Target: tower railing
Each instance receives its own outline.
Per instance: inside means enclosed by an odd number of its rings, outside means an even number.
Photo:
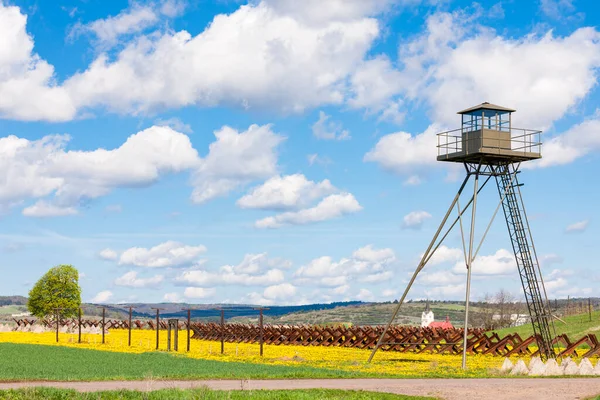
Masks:
[[[492,146],[487,142],[480,149],[491,151],[497,151],[510,149],[511,151],[530,155],[541,155],[541,135],[542,131],[511,127],[509,130],[504,130],[499,132],[510,132],[510,139],[506,140],[499,138],[493,141],[498,145]],[[438,156],[445,156],[461,152],[469,147],[468,143],[472,141],[478,141],[481,139],[475,135],[476,131],[459,128],[437,134],[437,142]]]

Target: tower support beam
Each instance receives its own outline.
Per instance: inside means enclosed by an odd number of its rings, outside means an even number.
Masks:
[[[376,345],[369,357],[368,362],[371,362],[376,352],[383,343],[386,334],[396,317],[407,295],[420,272],[430,260],[457,223],[472,204],[476,195],[486,186],[492,175],[490,174],[481,186],[475,192],[467,203],[464,209],[458,211],[458,215],[439,241],[437,241],[453,210],[458,203],[461,195],[473,172],[467,174],[439,226],[434,236],[417,267],[396,307],[384,330],[380,336]]]
[[[369,357],[368,362],[371,362],[375,354],[381,345],[388,330],[395,319],[408,293],[419,273],[423,268],[429,259],[429,253],[436,242],[438,237],[447,221],[451,213],[459,199],[461,194],[469,179],[470,175],[467,175],[465,178],[446,213],[426,251],[423,255],[420,262],[417,267],[395,309],[384,330],[380,336],[376,345]]]
[[[506,210],[507,205],[514,204],[516,200],[507,199],[511,194],[511,190],[501,190],[500,185],[502,181],[506,186],[517,190],[520,197],[520,185],[516,182],[520,164],[506,163],[502,165],[486,165],[481,163],[476,164],[472,163],[464,163],[467,174],[427,249],[421,259],[394,311],[370,356],[367,362],[371,362],[378,349],[384,344],[386,334],[396,317],[418,275],[431,259],[457,223],[460,223],[463,252],[467,269],[464,334],[463,339],[463,354],[462,367],[466,369],[466,357],[468,330],[471,274],[473,263],[477,256],[501,205]],[[475,229],[477,197],[491,178],[495,177],[499,186],[500,200],[476,248],[475,246]],[[534,283],[537,279],[535,272],[521,275],[528,306],[531,302],[527,294],[533,291],[526,288],[526,281],[535,286],[534,291],[538,293],[536,307],[529,307],[533,319],[534,313],[543,308],[549,310],[549,307],[544,307],[544,300],[547,304],[547,298],[535,252],[535,248],[531,244],[530,257],[535,255],[535,263],[531,260],[529,264],[538,266],[540,284]],[[540,342],[551,343],[552,337],[549,329],[552,324],[552,320],[548,318],[543,321],[535,320],[536,327],[535,332],[539,337]],[[473,194],[463,210],[460,206],[460,198],[471,176],[474,176],[474,183]],[[468,248],[466,247],[462,216],[472,206]],[[442,236],[441,234],[449,219],[452,211],[456,207],[458,211],[458,215]],[[552,357],[553,352],[547,350],[550,345],[540,344],[540,353],[543,358]],[[527,232],[531,239],[527,217],[523,215],[522,220],[527,227]],[[479,175],[488,177],[479,187]],[[515,249],[515,256],[519,265],[519,253]],[[521,198],[521,205],[520,210],[524,211]],[[541,312],[549,317],[549,312]],[[525,232],[518,236],[524,236]],[[511,239],[515,236],[511,233]],[[544,298],[540,298],[542,293]]]
[[[463,337],[463,347],[462,368],[466,370],[466,356],[468,333],[468,323],[469,311],[470,291],[471,275],[473,259],[473,248],[475,225],[476,212],[479,177],[479,173],[480,167],[475,174],[474,185],[474,193],[473,200],[471,221],[469,241],[467,270],[466,290],[465,311],[465,317]]]

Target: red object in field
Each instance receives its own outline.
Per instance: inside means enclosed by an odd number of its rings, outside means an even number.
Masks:
[[[450,329],[454,329],[454,328],[450,321],[448,316],[447,316],[445,321],[435,321],[431,322],[428,326],[428,328],[435,328]]]

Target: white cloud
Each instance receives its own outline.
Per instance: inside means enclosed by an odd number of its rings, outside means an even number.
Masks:
[[[152,277],[148,278],[139,278],[136,271],[129,271],[122,276],[115,279],[114,284],[118,286],[133,288],[155,288],[159,286],[164,280],[164,275],[156,275]]]
[[[69,208],[87,199],[93,199],[108,194],[112,189],[120,187],[137,187],[150,185],[166,173],[176,173],[198,166],[198,157],[187,136],[166,127],[151,127],[129,137],[125,143],[113,150],[100,149],[89,151],[64,150],[70,137],[58,135],[47,136],[37,141],[32,141],[11,135],[0,139],[0,167],[5,173],[5,178],[0,185],[0,204],[7,206],[14,205],[27,198],[39,198],[54,194],[53,202],[40,202],[25,212],[31,214],[51,211],[63,213],[74,213]]]
[[[34,45],[32,37],[27,33],[26,28],[27,17],[21,13],[18,7],[6,5],[5,2],[0,2],[0,37],[4,39],[0,45],[0,118],[6,118],[29,121],[34,120],[65,121],[74,118],[76,111],[76,107],[65,88],[56,85],[53,66],[49,64],[33,51]]]
[[[389,248],[385,248],[379,249],[374,248],[372,244],[370,244],[365,246],[354,251],[352,255],[353,259],[366,262],[372,263],[375,265],[391,263],[396,260],[395,254],[393,250]]]
[[[545,167],[568,164],[586,155],[600,150],[600,110],[597,110],[595,115],[581,123],[573,126],[565,132],[544,140],[541,150],[543,157],[535,162],[523,165],[528,168]]]
[[[319,120],[312,125],[312,130],[313,134],[317,139],[326,140],[343,140],[350,139],[351,137],[348,130],[343,129],[342,124],[338,122],[331,121],[329,116],[324,111],[319,111]]]
[[[566,232],[584,232],[587,228],[589,224],[589,220],[584,220],[572,224],[568,226],[567,225]]]
[[[174,303],[179,303],[183,302],[183,299],[182,299],[180,294],[176,292],[171,292],[169,293],[165,293],[164,297],[163,295],[163,300],[167,302]]]
[[[194,133],[190,125],[185,123],[180,119],[176,117],[170,117],[172,118],[164,119],[159,118],[154,121],[155,126],[167,126],[176,131],[188,134]]]
[[[271,269],[262,274],[249,274],[236,272],[232,266],[223,266],[219,272],[212,272],[201,270],[193,270],[185,271],[177,278],[177,282],[184,284],[192,285],[200,287],[213,286],[235,285],[256,286],[264,286],[276,284],[284,281],[285,277],[282,271],[278,269]]]
[[[209,154],[201,160],[200,165],[193,178],[195,188],[192,194],[192,200],[196,203],[202,203],[219,196],[223,196],[238,187],[256,180],[271,177],[277,173],[277,148],[284,138],[272,132],[270,125],[259,126],[251,125],[245,132],[239,132],[232,128],[226,126],[215,132],[216,141],[209,145]]]
[[[142,4],[135,2],[115,16],[110,16],[103,19],[98,19],[85,24],[78,23],[73,26],[68,35],[68,39],[73,39],[81,35],[88,33],[95,37],[95,44],[102,50],[107,50],[111,47],[119,43],[119,41],[126,37],[130,37],[156,27],[164,18],[174,18],[183,14],[186,7],[186,0],[162,0],[158,2]]]
[[[73,38],[87,32],[93,34],[97,39],[100,45],[105,46],[114,45],[120,37],[141,32],[148,28],[153,26],[159,22],[159,16],[152,6],[146,5],[140,5],[134,2],[131,7],[122,11],[118,15],[96,20],[84,25],[82,24],[76,24],[70,32],[69,37]]]
[[[343,104],[348,95],[347,80],[367,54],[380,32],[378,20],[372,17],[386,8],[389,1],[361,2],[351,5],[335,0],[326,5],[314,3],[298,5],[281,1],[255,1],[241,6],[233,13],[216,15],[204,31],[194,36],[185,30],[174,31],[160,21],[182,15],[186,1],[167,0],[159,3],[133,4],[119,14],[76,26],[70,37],[86,32],[94,34],[101,52],[86,69],[57,84],[53,67],[33,52],[33,40],[26,33],[26,16],[20,13],[19,8],[0,5],[0,27],[11,27],[0,35],[8,39],[8,74],[0,77],[0,116],[29,120],[69,120],[91,108],[100,107],[116,113],[145,114],[168,107],[233,105],[246,109],[274,109],[284,112],[302,112],[306,109],[331,104]],[[116,44],[123,45],[116,54],[106,52]],[[5,60],[0,57],[0,70]]]
[[[307,160],[309,164],[309,166],[313,166],[314,164],[318,164],[324,166],[326,166],[332,164],[333,162],[331,159],[325,156],[322,156],[317,153],[315,153],[307,155]]]
[[[388,171],[400,174],[407,174],[433,166],[437,164],[436,136],[441,130],[440,126],[433,124],[428,127],[424,132],[414,136],[406,132],[399,132],[386,135],[380,138],[375,147],[365,154],[363,160],[366,162],[375,162]],[[414,181],[416,175],[412,174],[411,177]]]
[[[258,228],[278,228],[287,225],[300,225],[328,220],[336,218],[362,210],[362,207],[350,192],[331,195],[323,199],[314,207],[296,211],[287,212],[256,221],[255,226]]]
[[[186,287],[184,291],[184,295],[186,298],[197,299],[203,299],[213,297],[216,293],[216,289],[214,288]]]
[[[420,229],[422,226],[425,220],[429,219],[433,216],[427,212],[423,211],[414,211],[404,216],[403,221],[403,227],[413,229]]]
[[[356,279],[363,282],[377,283],[391,279],[393,274],[387,269],[397,261],[393,250],[388,248],[376,249],[370,244],[355,251],[350,258],[343,258],[336,262],[330,256],[324,256],[311,260],[309,263],[298,268],[294,274],[295,283],[302,285],[313,285],[327,287],[336,287],[338,291],[346,292],[349,281]]]
[[[230,285],[261,286],[268,286],[277,284],[283,282],[285,278],[282,270],[287,269],[291,266],[291,262],[287,260],[279,258],[269,258],[265,252],[260,254],[247,254],[239,265],[225,265],[221,267],[215,272],[208,271],[200,269],[191,269],[183,272],[178,275],[175,281],[180,284],[203,287]]]
[[[517,265],[513,253],[503,249],[499,249],[495,254],[487,256],[479,256],[474,260],[472,268],[472,275],[500,275],[517,274]],[[467,270],[464,261],[456,263],[452,270],[453,273],[460,274],[466,274]]]
[[[173,18],[183,14],[187,6],[187,0],[164,0],[160,6],[160,13],[168,17]]]
[[[0,139],[0,168],[6,171],[7,178],[0,186],[0,205],[9,206],[31,197],[43,197],[54,194],[53,203],[41,202],[26,210],[26,215],[55,214],[65,215],[76,210],[69,208],[87,199],[93,199],[108,194],[112,189],[120,187],[143,187],[153,183],[166,174],[194,170],[192,181],[194,188],[191,199],[197,204],[225,194],[238,187],[258,179],[271,177],[277,173],[277,146],[285,139],[271,131],[268,125],[263,126],[251,125],[247,131],[240,133],[226,126],[215,132],[216,141],[210,144],[208,156],[201,158],[192,146],[188,136],[165,126],[154,126],[129,137],[124,144],[114,150],[72,151],[64,150],[70,137],[56,135],[33,141],[10,136]]]
[[[64,83],[79,106],[86,107],[103,106],[114,112],[139,114],[166,107],[233,105],[248,109],[267,108],[290,112],[301,112],[305,109],[322,105],[343,103],[345,95],[345,80],[368,51],[379,33],[378,20],[354,13],[351,19],[319,25],[309,25],[297,19],[295,15],[276,10],[267,2],[244,5],[232,13],[217,15],[203,32],[194,37],[185,31],[176,32],[168,31],[161,35],[141,37],[127,45],[112,61],[107,54],[101,54],[86,70],[72,77]]]
[[[545,268],[550,266],[550,265],[563,262],[563,258],[560,256],[556,254],[545,254],[541,256],[540,255],[539,260],[541,267]]]
[[[124,265],[133,265],[143,267],[155,268],[170,267],[176,267],[190,264],[198,260],[199,255],[206,251],[206,247],[201,245],[195,246],[185,245],[181,243],[173,241],[168,241],[150,248],[133,247],[124,251],[121,255],[119,260],[119,264]]]
[[[106,303],[113,297],[113,293],[111,291],[105,290],[106,291],[101,291],[94,297],[89,301],[92,303]]]
[[[403,102],[391,99],[401,91],[403,83],[403,78],[400,71],[395,68],[387,56],[383,55],[379,55],[373,59],[365,61],[359,66],[350,79],[352,96],[348,101],[349,106],[353,108],[365,108],[370,113],[381,112],[381,119],[390,121],[398,124],[404,121],[405,112],[399,108]]]
[[[453,272],[445,270],[431,271],[426,268],[418,275],[418,282],[424,285],[435,286],[456,284],[464,280],[464,276],[458,275]],[[466,268],[464,264],[462,268]]]
[[[466,288],[465,284],[457,284],[455,285],[449,285],[439,286],[429,289],[425,290],[425,294],[429,297],[436,298],[441,298],[446,299],[451,298],[455,298],[462,295],[465,296],[465,288]]]
[[[269,258],[267,253],[261,253],[259,254],[246,254],[240,264],[231,267],[232,271],[237,273],[256,274],[275,268],[280,269],[289,269],[292,264],[289,260],[278,258]]]
[[[502,5],[502,2],[499,2],[495,4],[489,9],[488,14],[489,18],[494,18],[503,19],[505,16],[505,11]]]
[[[378,283],[388,281],[394,277],[394,274],[390,271],[387,271],[383,272],[379,272],[374,274],[370,274],[360,279],[361,282],[370,283]]]
[[[583,295],[588,296],[594,293],[594,289],[588,287],[586,288],[582,288],[571,284],[568,278],[571,277],[578,277],[579,273],[571,269],[555,269],[546,275],[544,281],[546,290],[550,299],[551,297],[560,298],[564,298],[568,296],[574,297]],[[590,283],[587,280],[586,283]]]
[[[422,183],[421,178],[417,175],[412,175],[405,180],[403,184],[406,186],[416,186],[421,184]]]
[[[374,300],[374,296],[372,292],[366,289],[362,288],[356,296],[357,299],[363,301],[372,301]]]
[[[567,112],[593,88],[596,82],[596,70],[600,65],[600,33],[593,28],[579,28],[568,36],[557,37],[550,31],[544,35],[530,34],[520,38],[506,38],[498,35],[493,30],[477,25],[477,15],[467,15],[461,11],[453,13],[436,13],[428,18],[426,31],[418,38],[404,45],[399,55],[406,66],[404,73],[406,77],[409,97],[428,100],[434,120],[450,126],[458,125],[457,111],[485,101],[515,108],[519,111],[513,116],[513,123],[519,127],[544,129]]]
[[[442,244],[437,250],[431,258],[428,264],[432,266],[449,262],[455,262],[462,259],[464,264],[464,253],[462,249],[454,248],[450,248]],[[423,253],[419,256],[422,257]]]
[[[265,1],[276,13],[286,16],[297,18],[304,23],[317,25],[326,24],[336,21],[349,21],[366,16],[374,16],[386,10],[391,4],[396,2],[396,0],[329,0],[326,2],[319,0],[305,0],[300,2],[295,0],[267,0]]]
[[[0,27],[12,27],[0,36],[10,38],[0,59],[0,116],[27,120],[69,120],[91,108],[101,107],[117,113],[146,114],[169,107],[232,105],[246,109],[268,109],[286,112],[299,112],[316,107],[345,104],[381,114],[380,118],[399,122],[412,104],[429,104],[434,121],[456,125],[456,110],[487,100],[520,109],[514,120],[519,125],[542,129],[561,117],[589,93],[596,81],[595,70],[600,64],[599,32],[592,28],[581,28],[566,36],[529,34],[519,38],[508,38],[478,24],[481,13],[469,16],[463,9],[453,13],[436,12],[428,18],[424,32],[401,46],[397,66],[382,54],[371,55],[372,45],[380,34],[380,24],[375,17],[392,3],[411,4],[419,1],[372,0],[298,2],[287,0],[262,0],[243,5],[230,14],[217,15],[202,33],[192,36],[189,32],[164,29],[133,38],[114,54],[102,53],[84,70],[75,74],[58,85],[53,67],[33,52],[33,41],[26,31],[26,18],[17,7],[1,6]],[[182,13],[185,2],[172,0],[160,5],[133,5],[119,15],[96,21],[86,26],[108,43],[124,35],[130,37],[156,24],[156,18],[173,17]],[[571,4],[565,1],[544,1],[548,4]],[[489,13],[498,15],[499,7],[492,7]]]
[[[547,291],[551,293],[552,293],[556,292],[558,288],[559,289],[566,287],[568,285],[568,281],[565,278],[561,277],[557,277],[557,278],[545,281],[544,285]]]
[[[576,10],[573,4],[573,0],[540,0],[540,9],[543,13],[549,17],[556,19],[564,19],[566,15]]]
[[[293,210],[258,220],[254,225],[258,228],[277,228],[287,225],[300,225],[328,220],[361,210],[362,208],[352,194],[341,192],[326,179],[320,182],[309,181],[303,174],[295,174],[282,177],[276,176],[268,180],[260,186],[256,187],[248,194],[239,199],[237,205],[243,208],[252,208],[282,210],[289,209]],[[311,207],[307,207],[319,199],[323,200]]]
[[[261,294],[257,292],[251,292],[247,294],[247,295],[243,297],[241,302],[245,304],[259,305],[264,306],[273,305],[275,301],[268,299],[267,299]]]
[[[280,301],[286,301],[294,297],[297,292],[297,288],[293,285],[289,283],[281,283],[281,284],[270,286],[264,289],[263,296],[267,299]]]
[[[22,215],[29,217],[51,217],[62,216],[77,215],[78,211],[73,207],[62,207],[51,204],[43,200],[39,200],[34,205],[27,207],[22,210]]]
[[[238,200],[236,204],[242,208],[273,209],[290,209],[304,207],[317,200],[338,190],[326,179],[317,183],[309,180],[302,174],[286,175],[285,177],[277,176],[271,178],[259,186],[254,188],[247,194]]]
[[[350,286],[348,285],[343,285],[334,288],[331,290],[333,294],[337,295],[341,295],[345,294],[350,290]]]
[[[109,248],[106,248],[99,252],[99,257],[104,260],[113,261],[117,259],[119,254],[115,251]]]

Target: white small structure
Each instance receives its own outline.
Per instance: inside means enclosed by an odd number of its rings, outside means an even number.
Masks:
[[[526,314],[511,314],[510,316],[511,326],[520,326],[530,322],[530,316]],[[503,316],[499,314],[496,314],[492,315],[492,320],[496,321],[500,320],[504,317]]]
[[[429,305],[429,301],[427,301],[425,310],[423,311],[421,321],[421,327],[428,327],[434,320],[434,314],[431,310]]]
[[[20,317],[27,317],[32,315],[31,312],[22,312],[24,313],[11,314],[11,317],[17,318]]]

